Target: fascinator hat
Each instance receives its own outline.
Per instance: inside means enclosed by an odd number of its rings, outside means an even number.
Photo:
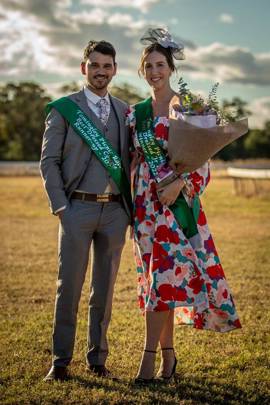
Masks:
[[[184,45],[174,40],[171,35],[166,29],[162,28],[149,28],[144,34],[140,40],[140,42],[144,45],[150,45],[156,43],[160,45],[165,48],[170,48],[171,51],[173,56],[176,60],[181,60],[185,59],[184,52]]]

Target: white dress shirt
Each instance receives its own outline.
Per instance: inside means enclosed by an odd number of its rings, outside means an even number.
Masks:
[[[84,93],[86,97],[88,106],[95,114],[98,118],[99,116],[99,108],[97,105],[101,98],[105,98],[108,103],[108,117],[110,113],[110,100],[108,92],[106,94],[104,97],[101,97],[93,92],[88,88],[85,85],[84,87]]]

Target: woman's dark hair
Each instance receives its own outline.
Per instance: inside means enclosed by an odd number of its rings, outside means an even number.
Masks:
[[[97,41],[91,40],[93,41],[89,41],[85,49],[84,50],[84,61],[86,62],[88,59],[90,54],[95,51],[103,54],[112,56],[114,64],[115,64],[115,60],[116,52],[112,44],[108,42],[101,40],[103,41]]]
[[[172,72],[176,71],[176,66],[175,66],[171,50],[170,48],[165,48],[159,44],[157,43],[153,43],[145,48],[143,51],[141,58],[140,65],[138,71],[139,75],[143,74],[144,70],[144,62],[148,55],[155,51],[160,53],[165,56],[165,57],[167,61],[168,65],[172,71]]]

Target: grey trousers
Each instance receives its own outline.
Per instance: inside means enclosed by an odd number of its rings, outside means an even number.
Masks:
[[[129,223],[129,218],[120,203],[116,202],[101,203],[72,200],[69,206],[64,210],[59,229],[59,269],[55,307],[53,333],[53,364],[59,366],[67,366],[72,358],[75,339],[78,307],[89,259],[89,251],[93,241],[92,274],[90,288],[88,331],[88,337],[87,364],[104,365],[108,354],[108,344],[106,335],[111,316],[112,307],[113,291],[125,238],[126,230]]]

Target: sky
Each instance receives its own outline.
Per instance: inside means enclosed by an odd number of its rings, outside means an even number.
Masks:
[[[253,113],[250,122],[251,127],[262,127],[265,121],[270,119],[270,23],[270,0],[264,0],[75,0],[0,0],[0,83],[15,82],[30,80],[41,84],[49,94],[55,94],[61,85],[76,81],[83,84],[83,78],[80,72],[80,64],[84,48],[89,40],[107,40],[115,46],[117,52],[118,74],[112,83],[119,84],[127,82],[138,88],[143,95],[149,90],[143,79],[138,78],[137,70],[143,46],[139,40],[148,27],[160,27],[167,28],[173,37],[184,44],[186,60],[177,62],[178,70],[171,83],[176,90],[179,77],[183,77],[192,91],[206,95],[215,82],[219,81],[218,98],[230,100],[234,97],[239,97],[248,103],[248,107]]]

